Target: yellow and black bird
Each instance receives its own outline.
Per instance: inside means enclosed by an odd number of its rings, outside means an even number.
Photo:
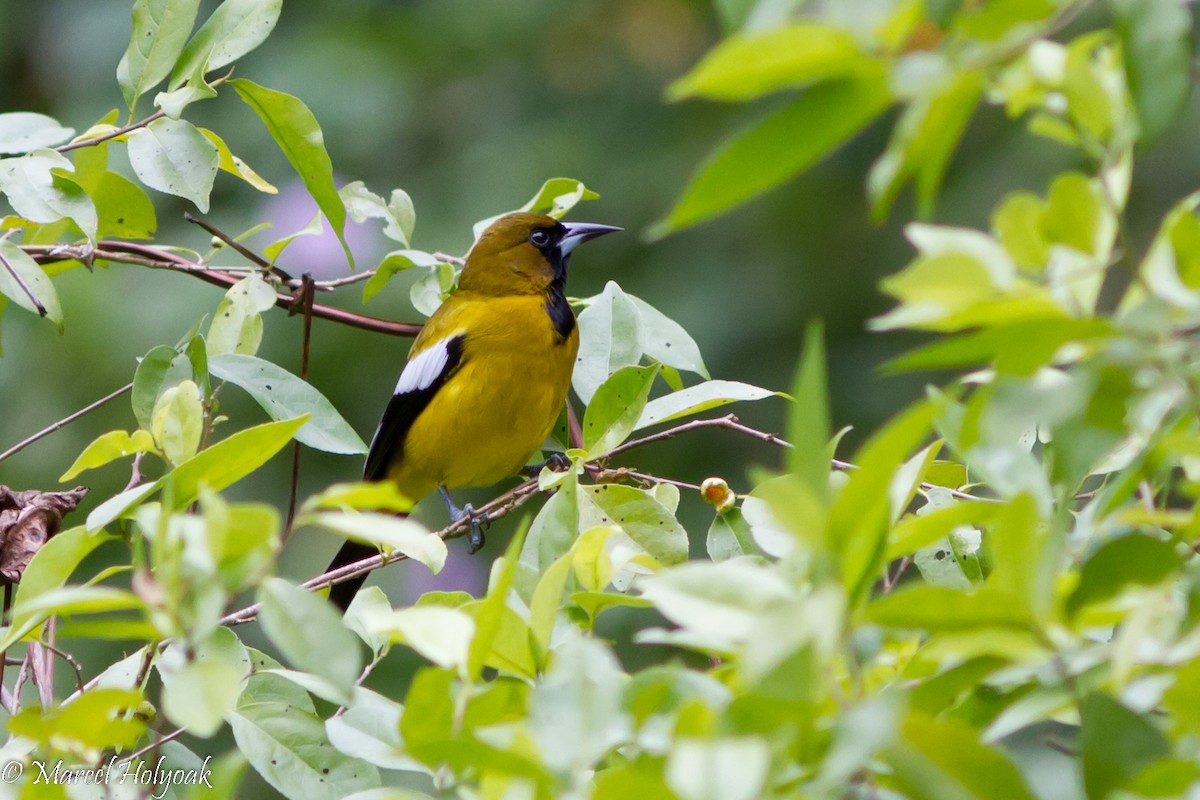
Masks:
[[[456,290],[432,316],[414,342],[399,381],[372,440],[364,469],[365,481],[393,480],[400,493],[415,502],[438,488],[455,520],[474,510],[454,508],[446,489],[491,485],[520,471],[548,436],[565,401],[579,344],[576,320],[563,292],[571,252],[582,242],[621,228],[589,223],[562,223],[552,217],[529,213],[511,213],[492,223],[471,247]],[[347,541],[330,565],[330,570],[376,554],[374,547]],[[361,586],[365,576],[331,587],[330,600],[345,610]],[[472,518],[471,553],[483,545],[482,534]]]

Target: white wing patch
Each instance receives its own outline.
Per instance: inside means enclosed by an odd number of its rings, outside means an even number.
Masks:
[[[444,371],[448,362],[448,344],[456,336],[449,336],[424,349],[407,363],[398,381],[394,394],[398,395],[428,389]]]

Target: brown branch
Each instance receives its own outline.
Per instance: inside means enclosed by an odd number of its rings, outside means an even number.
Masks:
[[[134,384],[130,383],[95,402],[47,427],[22,441],[0,454],[0,463],[26,447],[51,434],[77,419],[130,391]]]
[[[387,555],[377,554],[323,573],[301,584],[302,588],[313,591],[329,587],[369,573],[383,566],[407,559],[407,555],[394,551]],[[531,479],[521,483],[478,508],[475,516],[484,515],[490,520],[501,518],[530,500],[537,492],[537,479]],[[257,616],[259,605],[255,604],[229,614],[222,618],[221,624],[231,626],[253,621]],[[444,540],[453,539],[466,533],[471,521],[465,516],[435,533]]]
[[[303,312],[303,321],[300,376],[301,381],[307,381],[310,353],[314,283],[310,275],[304,274],[303,283],[295,298]],[[295,516],[300,469],[301,451],[301,442],[294,441],[288,512],[283,537],[284,542],[291,535]],[[294,302],[292,309],[293,314],[297,308]]]
[[[166,115],[164,111],[160,110],[139,121],[94,138],[69,143],[53,148],[61,153],[80,148],[94,146],[129,133],[133,131],[147,126],[158,119]]]
[[[194,216],[189,212],[185,212],[184,217],[186,221],[198,225],[213,236],[217,238],[246,258],[263,269],[271,272],[286,282],[293,280],[291,275],[240,243],[223,231],[217,228],[206,221]]]
[[[152,246],[112,240],[102,240],[94,248],[86,245],[74,245],[64,246],[22,245],[22,249],[41,264],[67,260],[87,261],[97,259],[169,270],[191,275],[213,285],[227,289],[238,282],[238,278],[189,260],[168,250]],[[418,335],[422,325],[380,319],[314,303],[312,316],[356,328],[390,335],[410,337]],[[295,300],[290,294],[277,293],[275,306],[290,310]]]

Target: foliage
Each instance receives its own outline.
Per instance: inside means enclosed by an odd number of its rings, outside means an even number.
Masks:
[[[873,327],[927,331],[929,342],[892,363],[893,370],[948,370],[952,374],[836,463],[820,326],[811,326],[794,383],[785,464],[756,474],[747,494],[714,477],[699,488],[616,464],[634,449],[714,426],[785,445],[726,416],[679,420],[772,391],[710,377],[693,338],[655,307],[612,284],[578,303],[582,344],[573,389],[585,406],[579,433],[552,444],[566,459],[484,506],[497,517],[545,492],[550,496],[494,564],[484,596],[434,591],[401,608],[369,587],[341,618],[317,591],[344,573],[297,584],[275,574],[286,524],[279,510],[222,494],[295,441],[332,453],[361,454],[363,441],[305,379],[258,355],[270,309],[280,305],[392,334],[411,330],[310,303],[309,286],[273,264],[298,231],[230,266],[239,235],[208,255],[153,242],[157,212],[143,186],[187,199],[204,213],[219,171],[261,192],[275,188],[231,153],[221,137],[184,119],[193,104],[225,91],[253,109],[339,237],[347,219],[376,220],[397,248],[365,275],[364,302],[401,270],[420,270],[411,303],[428,315],[454,287],[460,260],[414,247],[415,207],[403,189],[379,196],[357,181],[337,189],[319,123],[301,100],[242,78],[211,77],[266,40],[282,3],[226,0],[195,33],[195,0],[136,0],[131,43],[116,72],[130,119],[114,111],[79,136],[45,115],[0,113],[0,191],[14,212],[0,222],[0,301],[63,325],[54,279],[67,269],[121,261],[197,273],[227,288],[221,303],[182,340],[150,349],[131,376],[129,429],[99,433],[63,479],[134,458],[129,488],[95,503],[84,524],[60,532],[32,560],[15,595],[0,650],[25,653],[41,702],[11,683],[6,758],[93,766],[158,750],[178,769],[192,769],[207,738],[233,736],[218,779],[230,796],[246,763],[284,797],[1051,797],[1182,796],[1200,786],[1195,545],[1200,438],[1193,345],[1200,311],[1200,195],[1182,199],[1141,254],[1124,224],[1135,152],[1169,127],[1191,90],[1189,14],[1177,0],[895,2],[770,18],[772,3],[721,2],[731,33],[667,94],[739,102],[786,90],[800,94],[715,152],[658,229],[662,234],[719,214],[804,170],[895,107],[889,140],[866,181],[874,215],[885,217],[909,182],[925,218],[977,105],[988,103],[1079,156],[1077,168],[999,199],[988,231],[915,223],[906,229],[916,257],[881,286],[897,302]],[[439,572],[462,525],[435,532],[380,512],[406,508],[385,486],[331,486],[304,503],[294,521],[381,546],[385,555],[356,569],[404,559]],[[132,642],[135,651],[61,698],[42,662],[91,637]],[[575,180],[550,179],[524,207],[561,215],[596,195]],[[609,617],[636,619],[640,667],[624,665],[602,633]],[[704,557],[676,516],[681,501],[713,504]],[[406,685],[371,686],[373,669],[407,651],[424,664]],[[249,393],[272,421],[226,419],[220,401],[231,384]],[[247,645],[239,626],[257,618],[273,655]],[[100,547],[122,552],[115,565],[95,572],[88,557]],[[139,100],[166,81],[150,116],[137,117]],[[230,612],[238,595],[252,590],[257,604]],[[28,771],[21,794],[47,794]]]

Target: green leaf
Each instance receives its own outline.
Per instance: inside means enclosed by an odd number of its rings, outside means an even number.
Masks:
[[[506,604],[519,564],[519,557],[529,525],[526,521],[506,547],[505,555],[498,570],[493,570],[493,578],[486,597],[475,611],[475,634],[468,649],[467,674],[475,681],[480,681],[485,662],[491,655],[501,629],[503,614],[508,609]],[[525,636],[525,649],[528,650],[528,636]],[[531,677],[535,669],[531,668],[527,674]]]
[[[557,219],[562,217],[581,201],[598,199],[600,195],[588,189],[582,182],[569,178],[553,178],[546,181],[533,197],[517,210],[538,213],[544,213]],[[474,238],[478,239],[487,228],[504,213],[478,221],[473,227]]]
[[[18,306],[45,317],[62,329],[63,319],[58,296],[53,284],[41,267],[16,244],[4,238],[0,243],[0,294],[14,301]]]
[[[46,115],[30,112],[9,112],[0,114],[0,154],[22,154],[38,149],[52,147],[68,140],[74,135],[74,129],[62,127],[58,121]]]
[[[183,49],[194,23],[201,0],[136,0],[132,13],[132,32],[129,44],[117,67],[117,78],[128,107],[132,111],[141,95],[167,77]]]
[[[346,210],[334,184],[332,164],[326,151],[322,132],[316,119],[306,105],[291,95],[263,87],[244,79],[235,79],[228,82],[239,95],[259,116],[298,175],[337,235],[350,265],[354,265],[353,256],[344,237]]]
[[[644,550],[660,565],[667,566],[685,561],[688,553],[688,538],[685,530],[676,519],[673,513],[659,502],[651,493],[629,486],[614,484],[605,484],[580,488],[578,492],[578,530],[587,530],[594,527],[610,525],[618,527],[638,546]]]
[[[351,219],[358,224],[370,219],[380,219],[384,221],[383,234],[407,247],[409,244],[415,217],[411,200],[407,194],[399,189],[393,191],[390,202],[385,202],[383,198],[368,190],[362,181],[354,181],[344,186],[339,190],[339,194]]]
[[[258,469],[291,440],[297,430],[304,425],[309,417],[303,416],[295,419],[268,423],[242,430],[202,451],[165,476],[159,483],[170,481],[173,491],[171,496],[176,508],[184,507],[199,495],[202,486],[217,492]]]
[[[230,353],[252,355],[256,352],[262,337],[262,321],[260,315],[274,306],[277,298],[275,290],[258,276],[252,274],[243,279],[229,289],[218,306],[213,318],[206,339],[207,351],[211,359]]]
[[[170,85],[175,88],[183,83],[190,75],[218,69],[229,64],[258,47],[273,31],[282,8],[282,0],[225,0],[199,29],[187,44],[173,70]]]
[[[203,214],[208,212],[209,198],[220,161],[217,147],[193,125],[185,120],[162,118],[129,134],[128,153],[131,165],[140,180],[148,186],[162,192],[190,200]]]
[[[739,32],[724,39],[687,74],[672,84],[667,91],[668,98],[674,101],[694,96],[722,100],[744,101],[769,93],[831,78],[848,76],[874,66],[860,51],[853,36],[844,29],[807,20],[749,33]]]
[[[126,239],[152,239],[157,228],[157,219],[152,201],[141,187],[115,172],[105,171],[94,187],[86,187],[98,212],[98,223],[97,236],[102,237],[116,237]]]
[[[278,578],[268,578],[259,590],[258,600],[261,605],[259,617],[268,636],[290,662],[299,668],[325,678],[341,690],[352,687],[362,671],[361,651],[356,636],[341,622],[341,614],[323,598]]]
[[[426,605],[395,610],[367,620],[368,627],[373,635],[387,635],[395,642],[407,645],[435,664],[442,667],[463,670],[467,668],[470,647],[476,628],[475,620],[468,614],[458,609],[434,605]]]
[[[677,323],[641,299],[631,295],[625,295],[638,311],[638,340],[642,350],[646,355],[667,366],[695,373],[707,379],[709,374],[703,362],[698,346],[689,334]]]
[[[98,531],[123,515],[160,487],[160,482],[144,483],[122,492],[97,505],[89,514],[86,521],[86,527],[89,532]]]
[[[744,518],[740,509],[735,507],[725,512],[716,514],[706,536],[706,551],[713,562],[720,562],[743,555],[762,555],[763,551],[755,541],[749,525]]]
[[[134,414],[141,427],[148,431],[151,426],[153,411],[160,393],[166,383],[173,364],[179,355],[176,349],[164,344],[151,349],[141,360],[135,372],[131,397],[131,403]]]
[[[365,481],[359,482],[332,484],[321,492],[308,498],[301,507],[304,512],[319,509],[336,509],[371,510],[390,511],[397,514],[406,514],[412,510],[414,504],[412,500],[401,494],[394,483],[389,481]]]
[[[0,159],[0,188],[7,196],[14,210],[22,217],[40,223],[53,223],[65,218],[71,220],[89,240],[95,240],[98,224],[98,216],[93,202],[81,186],[71,177],[74,167],[70,160],[53,150],[39,149],[18,158]]]
[[[325,528],[353,540],[398,551],[429,568],[436,575],[444,566],[448,552],[444,541],[415,520],[400,518],[390,515],[370,512],[342,513],[323,512],[303,515],[298,522],[302,524],[310,524]]]
[[[676,740],[665,767],[665,781],[681,800],[753,800],[760,797],[768,776],[771,759],[769,744],[763,738],[746,736],[708,740],[682,737]]]
[[[380,694],[360,688],[355,691],[353,700],[343,714],[329,718],[325,724],[327,734],[332,745],[342,752],[362,759],[380,768],[411,771],[424,771],[424,766],[405,753],[403,740],[400,735],[400,723],[404,709],[401,705]]]
[[[1109,0],[1108,5],[1115,19],[1115,27],[1121,43],[1126,75],[1141,124],[1141,139],[1146,142],[1154,140],[1179,116],[1186,104],[1192,85],[1191,67],[1193,56],[1191,30],[1191,16],[1186,5],[1176,0]]]
[[[162,657],[157,664],[163,681],[162,703],[164,712],[171,721],[197,736],[208,738],[221,729],[225,715],[234,709],[250,669],[249,658],[246,649],[228,629],[218,628],[208,642],[200,644],[194,660],[187,660],[171,669],[165,668]],[[214,640],[221,644],[212,647]]]
[[[993,567],[988,583],[1000,593],[1012,598],[1012,611],[1025,614],[1042,615],[1049,603],[1052,591],[1053,571],[1047,567],[1048,531],[1039,516],[1035,499],[1029,493],[1022,493],[1012,500],[996,516],[993,527],[986,542]]]
[[[438,260],[431,255],[422,251],[412,250],[397,250],[386,254],[376,269],[375,274],[364,284],[363,297],[363,303],[368,302],[383,289],[386,284],[397,272],[417,266],[433,269],[439,266]],[[439,284],[439,295],[441,288]]]
[[[18,584],[13,605],[13,619],[19,619],[28,616],[24,609],[38,597],[62,586],[82,561],[100,545],[112,540],[112,536],[102,532],[91,533],[82,525],[61,532],[48,540],[35,554],[24,571]]]
[[[872,167],[867,180],[867,189],[871,202],[872,217],[877,221],[885,220],[899,192],[910,179],[915,179],[919,217],[926,218],[932,216],[937,193],[950,160],[982,95],[984,84],[982,76],[976,72],[961,72],[937,92],[911,102],[895,126],[888,146]]]
[[[295,437],[298,441],[320,450],[341,454],[357,454],[366,452],[366,445],[326,398],[313,386],[272,363],[250,355],[228,353],[215,356],[209,362],[210,374],[245,389],[273,419],[291,419],[307,411],[311,416],[310,421],[298,431]]]
[[[803,350],[792,391],[794,400],[789,418],[788,435],[793,446],[788,453],[788,469],[798,477],[817,499],[823,502],[828,495],[830,461],[826,452],[830,431],[823,325],[814,321],[807,327]]]
[[[789,606],[795,598],[795,591],[779,573],[749,558],[738,558],[716,563],[699,561],[685,563],[639,581],[643,596],[650,601],[663,616],[690,631],[731,645],[745,640],[761,615],[773,608]]]
[[[1146,717],[1136,713],[1106,694],[1093,691],[1082,700],[1079,710],[1081,724],[1079,736],[1084,782],[1088,797],[1101,800],[1126,785],[1151,763],[1170,754],[1171,748],[1163,733]]]
[[[655,399],[648,402],[634,428],[636,430],[656,424],[694,415],[735,402],[759,400],[779,393],[741,382],[721,380],[710,380]]]
[[[913,713],[901,725],[902,742],[884,750],[884,757],[894,768],[897,781],[906,793],[913,796],[925,796],[929,785],[947,786],[947,797],[976,798],[980,800],[1035,800],[1022,774],[1004,754],[979,742],[977,732],[961,721],[936,719]],[[958,792],[950,792],[949,787],[956,787]]]
[[[642,352],[638,326],[640,319],[638,308],[615,282],[608,281],[602,294],[593,297],[578,318],[580,345],[572,380],[575,392],[585,404],[590,402],[597,389],[611,374],[624,367],[634,366],[641,360]]]
[[[88,445],[67,471],[59,478],[59,482],[66,482],[84,471],[105,465],[118,458],[144,452],[155,452],[155,446],[152,436],[144,430],[139,430],[132,433],[118,430],[103,434]]]
[[[1145,534],[1132,533],[1106,542],[1088,558],[1080,572],[1077,586],[1067,599],[1066,610],[1068,617],[1073,617],[1087,605],[1112,599],[1129,586],[1152,586],[1173,578],[1181,564],[1180,557],[1171,543]]]
[[[10,719],[7,728],[14,735],[26,737],[58,752],[73,751],[87,760],[95,760],[103,750],[116,747],[123,748],[134,747],[147,728],[145,720],[130,712],[139,708],[143,700],[141,692],[110,688],[99,688],[84,692],[71,703],[46,709],[35,706],[27,707]],[[89,752],[94,758],[86,758]]]
[[[195,455],[201,442],[204,423],[204,411],[199,389],[193,381],[186,380],[169,388],[159,397],[151,417],[151,432],[155,442],[169,463],[178,465]]]
[[[621,709],[621,693],[624,676],[614,655],[605,645],[568,627],[570,633],[555,651],[551,667],[533,690],[527,724],[547,767],[560,771],[588,768],[611,748],[623,742],[631,733],[630,717]],[[572,714],[564,714],[562,709],[572,709]]]
[[[867,618],[875,623],[892,627],[933,632],[952,631],[968,631],[984,628],[1007,628],[1026,630],[1031,621],[1012,598],[989,588],[968,592],[924,584],[896,590],[879,598],[866,607]]]
[[[842,550],[842,581],[855,602],[864,597],[882,568],[887,535],[892,523],[898,518],[915,490],[920,476],[935,454],[935,448],[928,448],[910,461],[909,455],[928,435],[933,419],[932,404],[920,401],[895,417],[871,437],[852,459],[858,466],[837,496],[831,509],[827,532],[828,540]],[[905,469],[911,466],[918,467],[914,472]]]
[[[737,135],[716,150],[699,169],[668,216],[651,230],[656,237],[677,231],[722,213],[788,180],[818,162],[880,115],[892,102],[885,80],[880,74],[862,78],[834,80],[808,89],[797,99],[751,128]],[[820,125],[811,124],[813,120],[822,120]]]
[[[379,787],[380,779],[376,768],[356,758],[345,755],[330,745],[323,722],[313,711],[306,692],[297,690],[307,703],[299,704],[292,701],[293,693],[281,692],[275,684],[261,682],[266,679],[293,686],[280,676],[267,674],[253,677],[236,710],[227,716],[238,748],[264,780],[290,800],[339,800],[355,792]]]
[[[601,456],[621,444],[635,428],[646,404],[648,396],[660,367],[656,364],[648,367],[624,367],[615,372],[596,390],[587,406],[582,424],[583,434],[583,445],[590,458]]]
[[[205,128],[199,128],[200,132],[217,148],[219,169],[236,176],[261,192],[274,195],[278,193],[278,189],[263,178],[240,158],[232,153],[223,139],[214,132]]]

